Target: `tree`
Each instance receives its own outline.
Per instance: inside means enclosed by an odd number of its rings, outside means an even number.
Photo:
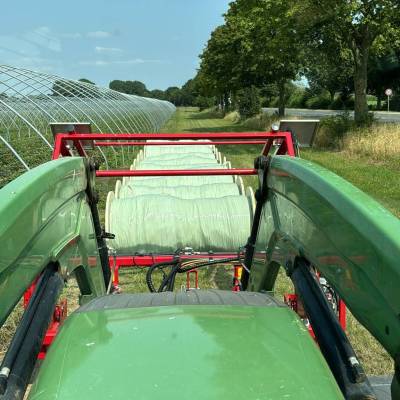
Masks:
[[[92,84],[90,85],[95,85],[95,83],[85,78],[82,78],[77,81],[79,81],[85,83]]]
[[[114,80],[110,82],[109,87],[110,89],[124,93],[133,95],[142,96],[144,97],[149,96],[149,93],[144,83],[143,83],[139,81],[128,81]]]
[[[243,76],[239,62],[239,56],[241,49],[241,38],[237,30],[232,30],[232,25],[225,24],[216,28],[212,33],[206,47],[200,56],[201,60],[200,70],[197,77],[199,84],[199,90],[201,94],[207,97],[211,97],[215,96],[219,98],[219,103],[224,106],[228,104],[228,99],[231,93],[241,88],[242,83],[240,77]]]
[[[261,107],[258,91],[256,87],[253,86],[242,89],[240,92],[239,90],[238,96],[239,112],[241,116],[245,118],[249,118],[254,116],[260,113]]]
[[[295,79],[300,70],[303,51],[302,41],[297,32],[296,8],[297,4],[295,0],[237,0],[230,4],[230,8],[225,16],[225,25],[218,27],[213,33],[201,57],[202,61],[200,72],[205,76],[204,81],[215,90],[217,95],[231,93],[243,88],[254,86],[260,87],[270,84],[276,84],[279,90],[279,113],[283,116],[285,107],[285,90],[287,82]]]
[[[355,94],[355,119],[358,124],[364,123],[368,116],[367,94],[368,82],[368,65],[372,48],[382,53],[390,42],[398,42],[400,34],[400,5],[398,0],[303,0],[302,5],[302,25],[308,28],[308,39],[312,44],[319,43],[322,50],[326,52],[328,56],[333,58],[332,49],[339,48],[341,54],[348,54],[348,61],[351,63]]]
[[[339,48],[333,48],[328,52],[326,51],[326,47],[322,46],[320,42],[313,46],[308,46],[305,55],[305,75],[309,84],[313,91],[321,91],[325,89],[329,92],[331,105],[333,103],[337,92],[341,92],[343,88],[347,86],[352,73],[352,69],[350,64],[348,61],[348,54],[342,54]]]
[[[181,106],[182,104],[182,97],[180,88],[173,86],[175,87],[170,87],[165,90],[165,94],[166,100],[171,102],[172,103],[177,106]]]
[[[150,91],[150,97],[151,97],[156,99],[165,100],[165,95],[164,91],[157,89]]]

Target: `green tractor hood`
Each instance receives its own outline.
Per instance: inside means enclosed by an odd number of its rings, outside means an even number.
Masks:
[[[294,312],[268,295],[259,293],[236,293],[216,291],[201,292],[125,295],[108,296],[93,301],[76,312],[67,320],[46,358],[30,396],[34,400],[60,399],[165,399],[249,400],[266,399],[341,399],[342,395],[316,344],[312,340],[306,328]]]

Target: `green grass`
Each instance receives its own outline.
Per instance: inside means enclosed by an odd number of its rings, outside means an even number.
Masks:
[[[392,162],[386,162],[372,161],[371,159],[364,157],[351,158],[346,152],[335,152],[312,150],[301,151],[301,156],[306,159],[319,164],[341,176],[366,193],[378,201],[398,217],[400,217],[400,195],[399,184],[400,164]]]

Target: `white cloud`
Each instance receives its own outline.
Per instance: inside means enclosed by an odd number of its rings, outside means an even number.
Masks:
[[[87,33],[87,37],[92,38],[108,38],[112,36],[112,34],[111,32],[101,31],[92,31],[94,32],[89,32]]]
[[[99,53],[119,53],[123,52],[123,50],[119,48],[107,47],[96,46],[95,49],[96,52]]]
[[[118,60],[95,60],[81,61],[80,63],[81,65],[92,66],[101,66],[120,65],[133,65],[151,63],[163,63],[163,61],[161,60],[147,60],[139,58],[134,58],[136,59]]]

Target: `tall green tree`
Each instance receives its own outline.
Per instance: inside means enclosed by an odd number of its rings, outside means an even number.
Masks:
[[[308,40],[314,44],[319,43],[321,48],[329,54],[333,49],[338,48],[341,54],[348,53],[352,69],[352,74],[354,82],[355,100],[355,119],[358,124],[363,123],[368,115],[367,95],[368,81],[368,65],[372,49],[378,52],[384,51],[389,43],[398,42],[400,37],[400,5],[399,0],[303,0],[301,5],[302,9],[302,25],[308,28]]]
[[[308,46],[305,53],[304,70],[305,75],[311,88],[315,91],[316,89],[328,91],[330,98],[330,102],[333,103],[336,93],[342,91],[344,87],[347,87],[352,75],[352,69],[351,64],[348,59],[348,53],[342,54],[340,48],[334,48],[327,52],[325,47],[318,43],[314,46]]]
[[[225,24],[214,31],[201,57],[202,61],[200,72],[204,77],[204,82],[214,89],[217,95],[235,92],[240,89],[253,86],[260,87],[270,84],[276,84],[279,90],[279,113],[283,116],[285,107],[285,90],[287,82],[296,78],[300,70],[303,51],[302,41],[298,33],[296,11],[298,6],[296,0],[237,0],[231,3],[225,17]]]
[[[218,27],[213,31],[209,40],[203,52],[200,56],[201,60],[200,70],[197,77],[200,92],[203,96],[220,98],[218,103],[228,105],[228,98],[239,89],[242,87],[241,77],[243,76],[242,70],[242,66],[239,60],[242,49],[242,34],[230,24],[225,24]]]
[[[302,67],[304,52],[304,46],[299,31],[297,15],[298,1],[294,0],[238,0],[234,3],[231,3],[231,7],[226,16],[227,23],[240,28],[243,35],[242,41],[241,64],[243,87],[254,85],[258,87],[273,83],[277,85],[279,93],[278,109],[281,116],[285,114],[286,88],[288,82],[296,79]]]

